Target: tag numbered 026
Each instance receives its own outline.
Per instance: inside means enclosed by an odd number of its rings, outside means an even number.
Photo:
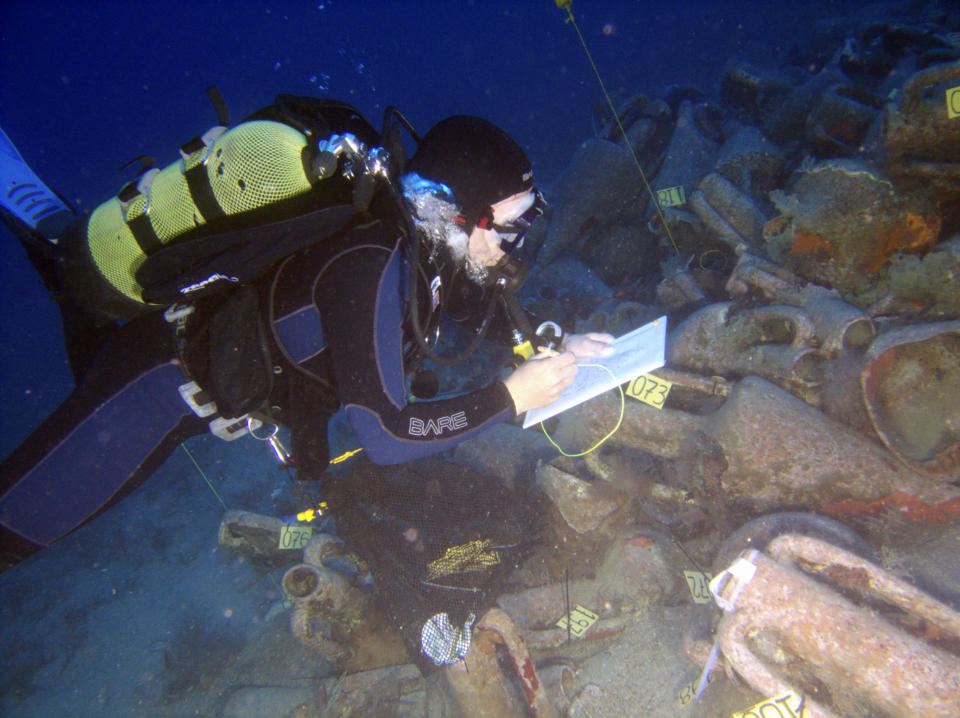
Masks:
[[[568,616],[564,616],[557,621],[555,625],[564,630],[569,628],[570,634],[576,637],[582,636],[598,619],[598,615],[578,604],[576,607],[570,610]]]
[[[628,384],[625,390],[626,394],[642,402],[659,409],[663,407],[673,383],[649,374],[645,374],[632,379]]]

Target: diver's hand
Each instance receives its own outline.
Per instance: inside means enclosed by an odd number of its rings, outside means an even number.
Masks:
[[[610,355],[613,350],[610,345],[614,338],[611,334],[605,333],[590,332],[583,334],[573,334],[565,337],[562,348],[573,354],[576,360],[584,360]]]
[[[561,354],[538,354],[521,364],[504,382],[513,400],[518,415],[532,409],[543,407],[555,401],[566,387],[571,384],[577,371],[574,355],[568,351]]]

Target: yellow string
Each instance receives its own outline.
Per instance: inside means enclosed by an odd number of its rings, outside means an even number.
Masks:
[[[651,199],[666,233],[677,255],[680,254],[678,246],[667,223],[659,202],[648,181],[633,147],[620,120],[618,113],[605,87],[604,83],[570,8],[571,3],[560,1],[556,5],[567,12],[567,20],[574,28],[600,86],[602,92],[623,139],[628,148],[645,187]]]
[[[592,447],[584,451],[577,453],[569,453],[563,450],[549,434],[543,422],[540,423],[541,428],[548,441],[563,455],[570,458],[575,458],[587,455],[598,448],[618,431],[621,425],[623,419],[625,408],[625,397],[622,385],[618,385],[621,401],[620,413],[617,422],[611,431],[602,438]],[[588,363],[578,364],[581,367],[587,367],[602,368],[615,378],[615,376],[609,368],[601,364]]]
[[[329,461],[330,464],[336,464],[340,463],[344,461],[363,450],[362,447],[356,449],[347,451],[339,456],[334,458]]]
[[[225,511],[230,511],[223,499],[214,487],[192,454],[187,448],[185,444],[181,442],[180,446],[187,455],[203,479],[222,506]],[[272,581],[281,598],[281,602],[284,609],[289,607],[286,595],[279,581],[273,573],[271,569],[267,574]]]

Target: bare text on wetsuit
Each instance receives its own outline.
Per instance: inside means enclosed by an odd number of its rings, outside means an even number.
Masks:
[[[438,436],[447,431],[455,431],[466,427],[468,423],[464,411],[460,411],[450,415],[424,421],[423,419],[412,417],[410,418],[408,432],[410,436],[417,436],[424,437],[432,435]]]

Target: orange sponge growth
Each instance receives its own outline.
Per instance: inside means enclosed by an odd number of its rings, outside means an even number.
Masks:
[[[834,256],[835,251],[832,245],[824,240],[818,235],[810,233],[803,233],[799,231],[795,233],[792,245],[789,254],[797,256],[807,256],[820,261],[824,261]]]
[[[876,272],[894,254],[899,252],[914,253],[924,252],[934,246],[941,229],[941,217],[937,214],[924,215],[907,211],[904,222],[894,225],[888,233],[883,247],[866,269],[868,273]]]

